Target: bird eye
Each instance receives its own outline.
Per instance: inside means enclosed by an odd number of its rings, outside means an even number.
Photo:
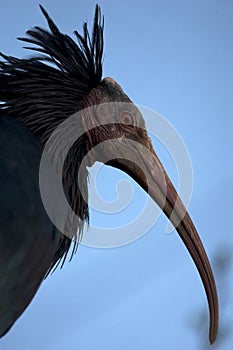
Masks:
[[[128,112],[123,112],[120,117],[120,121],[122,125],[123,126],[127,128],[134,128],[135,124],[135,121],[133,116]]]

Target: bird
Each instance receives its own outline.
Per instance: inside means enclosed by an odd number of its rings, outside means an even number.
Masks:
[[[30,303],[44,279],[59,265],[63,266],[69,252],[74,255],[82,238],[84,223],[89,223],[88,196],[88,168],[98,161],[127,173],[158,205],[172,223],[191,256],[200,275],[207,297],[210,317],[209,330],[209,340],[211,344],[215,342],[218,330],[219,312],[217,288],[211,265],[195,226],[167,174],[154,149],[147,132],[144,118],[139,110],[116,81],[110,77],[103,78],[103,46],[104,18],[98,3],[95,8],[92,32],[88,30],[87,21],[83,25],[83,32],[74,31],[76,40],[61,32],[46,10],[40,5],[41,10],[47,22],[48,29],[36,26],[26,32],[26,36],[18,39],[27,43],[26,48],[34,53],[30,58],[18,58],[0,53],[0,181],[1,185],[0,202],[0,337],[4,336],[11,328]],[[69,209],[62,228],[48,214],[41,196],[40,179],[41,164],[46,149],[49,160],[46,167],[52,165],[54,171],[47,175],[56,189],[61,185]],[[55,207],[61,205],[53,197],[48,185],[45,191]],[[69,142],[69,148],[61,146]]]

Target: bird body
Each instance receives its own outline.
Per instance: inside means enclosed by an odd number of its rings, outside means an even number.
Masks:
[[[1,54],[3,60],[0,63],[0,102],[0,181],[2,188],[0,196],[0,336],[4,335],[14,323],[30,302],[42,281],[55,266],[65,260],[72,243],[74,253],[82,236],[84,222],[88,222],[88,172],[87,167],[99,161],[128,173],[152,198],[161,208],[173,224],[190,253],[198,269],[206,291],[210,310],[210,343],[215,342],[218,325],[218,303],[216,287],[211,267],[203,246],[194,225],[155,152],[147,133],[144,120],[140,112],[118,84],[111,78],[102,79],[103,33],[103,21],[98,4],[95,13],[92,35],[88,32],[86,22],[83,27],[83,35],[75,32],[78,43],[60,31],[42,7],[40,7],[48,23],[50,31],[37,27],[27,31],[27,37],[20,40],[35,45],[31,48],[41,54],[28,59],[20,59]],[[41,199],[39,176],[42,156],[46,149],[55,170],[61,169],[63,191],[70,208],[64,218],[64,230],[56,225],[47,214]],[[64,161],[61,165],[61,155],[66,151],[65,145],[77,135],[67,152]],[[54,210],[62,210],[62,203],[54,199]],[[59,176],[51,180],[59,187]],[[49,186],[47,196],[51,196]]]
[[[26,127],[12,117],[6,116],[1,111],[0,116],[0,157],[1,161],[0,174],[1,191],[0,200],[0,291],[0,334],[2,335],[9,328],[25,309],[33,297],[48,270],[48,267],[52,265],[60,236],[56,231],[47,214],[42,204],[39,188],[39,179],[38,175],[40,160],[42,152],[42,145]]]

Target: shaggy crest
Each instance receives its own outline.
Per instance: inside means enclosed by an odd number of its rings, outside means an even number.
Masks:
[[[7,108],[7,112],[17,117],[35,133],[40,137],[43,144],[46,141],[54,128],[67,117],[77,111],[82,109],[84,97],[95,87],[100,83],[102,76],[103,38],[103,29],[104,23],[98,4],[96,7],[92,35],[89,34],[86,21],[83,26],[83,36],[76,31],[74,32],[77,39],[77,43],[69,36],[60,32],[58,28],[49,16],[42,6],[40,6],[42,12],[47,20],[50,31],[37,27],[27,31],[28,37],[18,39],[36,46],[25,48],[42,53],[38,56],[34,56],[28,59],[20,59],[2,54],[0,54],[4,60],[0,62],[0,79],[1,83],[0,100],[3,102],[0,108]]]

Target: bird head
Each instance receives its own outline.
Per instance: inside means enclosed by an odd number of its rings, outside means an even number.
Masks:
[[[50,31],[36,27],[27,32],[28,36],[22,40],[34,45],[32,49],[40,52],[41,56],[28,59],[19,59],[3,55],[4,61],[0,63],[0,74],[2,87],[0,94],[0,100],[6,103],[1,108],[6,108],[11,115],[22,121],[41,141],[44,146],[55,130],[72,115],[78,111],[77,125],[81,134],[71,148],[64,165],[64,185],[73,210],[82,220],[88,218],[88,206],[82,194],[87,192],[87,167],[98,161],[126,172],[148,193],[170,220],[187,248],[200,274],[207,296],[210,314],[210,325],[209,336],[211,344],[215,341],[218,327],[218,300],[214,277],[207,255],[194,225],[156,153],[146,130],[145,122],[141,113],[118,84],[111,78],[102,79],[103,29],[103,21],[98,5],[96,8],[92,36],[90,36],[85,22],[83,29],[83,35],[75,32],[78,41],[78,45],[68,36],[60,32],[45,10],[41,7],[49,25]],[[82,187],[82,192],[76,178],[81,163],[84,164]],[[82,232],[82,224],[77,228]]]

